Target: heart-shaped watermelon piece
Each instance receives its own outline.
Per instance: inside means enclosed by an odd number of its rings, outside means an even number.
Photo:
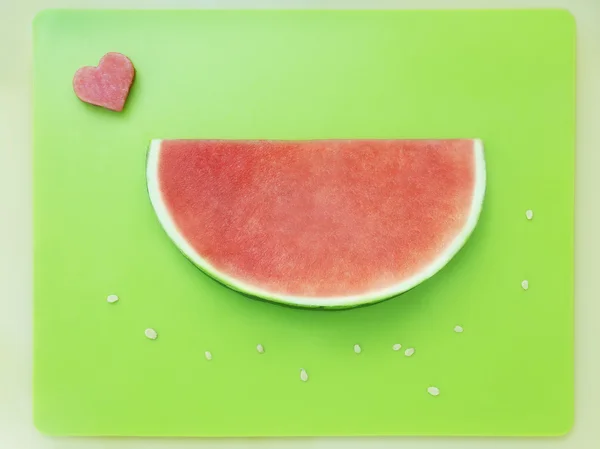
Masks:
[[[73,88],[78,98],[87,103],[99,106],[115,111],[122,111],[126,101],[132,84],[134,79],[135,71],[134,67],[130,59],[121,53],[111,52],[103,56],[97,67],[87,66],[81,68],[75,73],[73,81]]]

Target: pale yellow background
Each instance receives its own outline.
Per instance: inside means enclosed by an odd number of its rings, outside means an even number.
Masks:
[[[0,449],[85,449],[112,448],[116,449],[191,448],[348,448],[458,448],[462,449],[523,448],[600,448],[600,296],[598,292],[600,241],[600,147],[600,0],[283,0],[169,0],[0,0],[0,401]],[[31,338],[32,273],[31,142],[31,49],[30,22],[36,12],[47,7],[106,8],[230,7],[260,8],[462,8],[559,7],[569,9],[577,20],[578,58],[576,201],[576,420],[573,431],[565,437],[548,439],[441,438],[279,439],[258,439],[248,440],[51,438],[39,434],[33,427],[31,416]]]

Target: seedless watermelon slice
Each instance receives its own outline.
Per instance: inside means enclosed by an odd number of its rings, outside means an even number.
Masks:
[[[208,274],[231,288],[259,298],[304,307],[349,307],[376,302],[403,293],[434,275],[458,252],[476,226],[484,197],[486,177],[482,142],[475,139],[447,140],[327,140],[297,141],[153,140],[149,150],[147,165],[147,182],[151,202],[166,233],[189,259]]]

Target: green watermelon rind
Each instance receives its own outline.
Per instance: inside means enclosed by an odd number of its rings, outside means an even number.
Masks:
[[[469,216],[464,227],[444,253],[435,259],[424,269],[412,277],[386,289],[359,295],[331,297],[298,297],[266,291],[251,285],[222,273],[205,260],[196,252],[179,231],[170,214],[163,200],[159,186],[158,169],[162,139],[153,139],[148,150],[146,172],[148,193],[152,205],[160,223],[168,236],[182,253],[186,257],[197,267],[209,276],[231,289],[256,298],[291,306],[318,309],[344,309],[373,304],[399,295],[417,286],[433,276],[443,268],[462,248],[473,232],[478,222],[482,207],[486,188],[486,171],[483,144],[480,139],[472,139],[475,159],[475,184]]]

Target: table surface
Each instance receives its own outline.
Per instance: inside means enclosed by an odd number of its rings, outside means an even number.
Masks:
[[[29,0],[4,0],[0,5],[0,46],[3,62],[0,74],[0,184],[0,204],[3,210],[0,228],[0,277],[3,293],[0,297],[0,419],[0,445],[3,449],[80,448],[176,448],[180,447],[259,448],[347,448],[360,447],[389,448],[401,445],[406,448],[531,448],[593,448],[600,442],[600,389],[594,381],[600,377],[600,357],[595,342],[599,341],[600,330],[593,320],[600,312],[600,302],[595,299],[594,257],[600,248],[600,240],[591,234],[600,224],[595,192],[599,191],[600,181],[592,170],[600,164],[600,127],[595,124],[600,113],[600,8],[599,0],[436,0],[245,0],[146,0],[145,8],[185,7],[260,8],[416,8],[429,9],[453,6],[457,8],[558,7],[570,9],[577,21],[578,57],[576,195],[576,424],[566,437],[547,439],[451,438],[391,438],[219,439],[53,438],[39,434],[33,426],[31,416],[32,215],[31,202],[31,18],[41,9],[53,7],[100,8],[135,8],[140,4],[134,0]]]

